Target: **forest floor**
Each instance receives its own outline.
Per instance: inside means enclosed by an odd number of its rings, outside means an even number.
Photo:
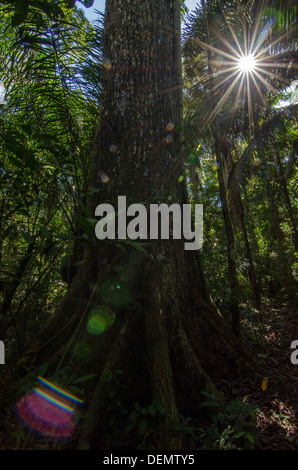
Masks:
[[[235,400],[241,400],[255,406],[256,412],[257,427],[260,432],[254,447],[255,450],[298,450],[298,366],[291,363],[291,355],[294,351],[291,347],[291,343],[298,339],[298,310],[286,304],[272,306],[272,305],[265,306],[262,315],[262,321],[246,319],[242,321],[242,332],[243,340],[257,361],[263,378],[268,380],[267,388],[262,379],[258,382],[240,379],[234,382],[222,384],[225,398],[229,397]],[[261,384],[265,385],[263,390]]]
[[[233,381],[218,380],[215,385],[221,392],[227,405],[231,404],[236,406],[233,410],[235,420],[240,418],[242,407],[236,408],[244,403],[254,409],[256,418],[247,430],[243,424],[247,418],[246,414],[241,425],[251,437],[257,427],[258,435],[252,442],[244,441],[251,450],[298,450],[298,365],[291,364],[291,343],[298,339],[298,310],[285,304],[277,305],[268,305],[264,307],[261,320],[251,314],[243,316],[241,328],[243,341],[259,366],[260,374],[260,380],[239,378]],[[18,427],[12,418],[11,411],[6,417],[7,429],[0,427],[0,449],[30,448],[48,448],[45,442],[40,447],[30,446],[26,436],[22,435],[26,443],[16,446],[16,439],[12,437],[17,434]],[[229,444],[238,444],[240,440],[233,441],[233,434],[225,422],[225,432],[223,440],[218,434],[217,424],[210,427],[207,436],[212,438],[207,443],[207,448],[214,448],[214,442],[217,442],[215,448],[230,449]],[[263,379],[268,378],[268,385],[262,389]],[[195,426],[195,433],[197,438],[202,431]],[[193,450],[201,447],[195,439]],[[198,441],[206,448],[206,438]],[[5,420],[2,416],[2,426]],[[219,413],[215,413],[216,419]],[[244,448],[240,444],[240,449]]]

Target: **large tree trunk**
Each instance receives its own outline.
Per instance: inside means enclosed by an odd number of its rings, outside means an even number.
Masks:
[[[77,438],[72,444],[75,448],[86,449],[106,448],[110,415],[109,372],[122,371],[126,388],[121,389],[121,398],[128,410],[132,410],[136,401],[146,406],[157,402],[165,412],[157,415],[153,425],[153,440],[156,449],[181,449],[184,445],[179,428],[179,414],[202,416],[201,391],[211,389],[215,378],[255,374],[255,364],[217,310],[203,298],[204,287],[201,283],[194,252],[184,250],[184,240],[152,240],[146,249],[147,253],[125,244],[126,252],[122,251],[114,241],[101,241],[91,237],[86,246],[83,263],[59,309],[43,334],[33,343],[22,364],[27,365],[34,358],[35,367],[48,360],[53,368],[69,365],[79,374],[92,372],[98,375],[91,389],[86,388],[86,410]],[[90,185],[101,189],[88,201],[93,213],[99,203],[114,201],[119,195],[127,196],[129,202],[144,203],[149,209],[149,203],[185,203],[179,175],[180,171],[176,163],[181,151],[182,91],[180,44],[180,2],[165,0],[108,0],[106,6],[104,37],[105,69],[103,103],[95,146],[93,171]],[[115,313],[115,320],[111,327],[99,337],[90,335],[85,329],[89,311],[103,305]],[[117,425],[122,430],[121,416]]]

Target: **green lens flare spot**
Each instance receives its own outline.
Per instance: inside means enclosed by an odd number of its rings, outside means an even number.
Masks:
[[[101,306],[92,310],[89,316],[87,324],[87,330],[90,334],[95,335],[100,335],[110,328],[114,322],[115,318],[115,313],[106,306]]]

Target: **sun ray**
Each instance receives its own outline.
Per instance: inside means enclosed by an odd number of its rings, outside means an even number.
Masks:
[[[262,93],[258,83],[257,82],[256,78],[255,77],[253,73],[251,77],[251,78],[253,81],[259,95],[263,103],[265,103],[266,102],[265,97]]]
[[[235,60],[235,49],[232,47],[230,47],[231,50],[233,54],[230,54],[225,51],[214,46],[206,43],[196,38],[194,38],[194,41],[200,45],[205,49],[205,48],[209,50],[218,54],[220,54],[234,62]]]
[[[247,83],[247,87],[248,105],[249,121],[249,125],[250,129],[253,122],[253,109],[251,97],[251,89],[250,84],[251,86],[250,77],[248,73],[246,75]]]
[[[219,101],[210,115],[207,119],[203,128],[205,128],[210,121],[211,121],[213,117],[218,111],[221,107],[223,103],[228,97],[233,89],[236,85],[237,81],[241,80],[240,79],[240,77],[238,73],[235,79],[226,91]]]
[[[256,22],[253,28],[252,29],[252,34],[251,43],[252,45],[257,43],[257,38],[256,40],[259,30],[260,32],[260,27],[262,19],[262,15],[260,13],[256,15]],[[260,6],[259,7],[259,12],[263,11],[265,6],[265,0],[262,0],[262,2]],[[255,49],[254,50],[255,55],[257,51],[256,49]]]
[[[256,69],[254,73],[258,79],[269,89],[274,93],[276,93],[276,89],[266,80],[263,78],[257,70]],[[268,75],[270,75],[269,73]]]
[[[221,81],[216,83],[212,89],[211,87],[211,92],[215,91],[216,90],[221,87],[229,81],[236,75],[239,76],[239,74],[238,69],[231,74],[230,74]]]
[[[275,21],[273,18],[269,20],[268,20],[266,24],[263,29],[259,35],[257,40],[253,43],[254,45],[254,53],[256,54],[263,45],[270,33],[274,25]]]
[[[228,128],[228,127],[233,121],[236,111],[238,107],[239,100],[243,87],[243,83],[245,79],[245,75],[243,74],[241,78],[241,83],[238,88],[237,92],[236,99],[234,102],[233,110],[231,118],[229,122],[229,124],[227,124],[226,128]]]
[[[276,25],[278,17],[265,9],[267,0],[260,0],[253,22],[248,11],[242,14],[239,8],[239,15],[236,20],[221,6],[222,15],[226,28],[220,28],[218,21],[209,27],[215,38],[213,44],[208,44],[197,38],[192,38],[194,44],[198,44],[202,49],[208,52],[205,73],[198,80],[204,79],[204,89],[207,85],[208,95],[205,99],[202,91],[201,103],[203,107],[210,103],[202,124],[204,130],[212,122],[217,114],[224,108],[225,104],[231,107],[227,111],[228,119],[221,124],[225,127],[232,126],[238,112],[242,109],[243,117],[246,109],[250,132],[254,126],[254,120],[257,116],[255,109],[254,101],[258,96],[264,104],[267,98],[267,91],[276,96],[278,92],[274,85],[278,79],[279,85],[283,82],[288,86],[290,82],[285,71],[290,67],[294,69],[296,67],[292,59],[295,51],[291,51],[290,59],[284,54],[289,53],[288,47],[281,49],[276,46],[287,37],[290,27],[286,28],[288,32],[280,34]],[[199,105],[197,109],[204,109]]]
[[[238,48],[238,53],[241,54],[242,49],[239,41],[236,34],[227,18],[227,17],[222,5],[220,4],[221,11],[227,25]],[[237,50],[226,40],[222,34],[218,34],[218,32],[216,31],[214,31],[216,35],[220,38],[227,47],[232,50],[233,54],[237,54]]]

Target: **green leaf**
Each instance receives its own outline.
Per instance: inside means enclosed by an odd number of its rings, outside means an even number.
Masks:
[[[91,215],[89,211],[85,205],[79,200],[78,199],[77,203],[84,212],[88,217],[91,217]]]
[[[87,374],[87,375],[80,377],[71,383],[76,384],[87,381],[97,376],[95,375],[97,374]]]
[[[76,268],[77,267],[81,266],[81,265],[86,263],[88,261],[85,259],[78,261],[75,263]]]
[[[255,443],[255,439],[253,435],[250,433],[246,433],[245,436],[253,445]]]
[[[246,434],[245,431],[241,431],[237,433],[233,436],[235,437],[233,438],[238,439],[241,437]]]
[[[93,218],[86,218],[87,222],[92,226],[95,226],[97,224],[98,220]]]
[[[204,407],[211,407],[218,408],[220,406],[219,403],[209,400],[206,401],[201,403],[200,405]]]
[[[48,370],[48,364],[47,362],[43,364],[42,364],[40,368],[39,369],[39,374],[40,376],[44,376],[45,375],[47,370]]]
[[[96,193],[100,191],[100,188],[91,188],[88,190],[88,194],[90,195]]]

